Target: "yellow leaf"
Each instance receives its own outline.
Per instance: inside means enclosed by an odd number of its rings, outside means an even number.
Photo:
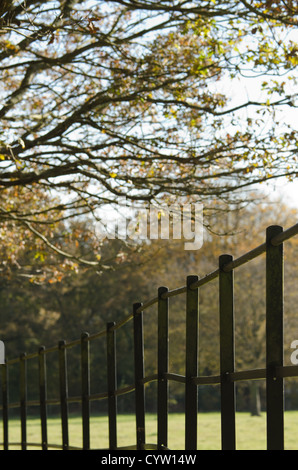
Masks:
[[[110,176],[113,178],[116,178],[117,176],[117,174],[113,172],[111,174],[110,172]]]

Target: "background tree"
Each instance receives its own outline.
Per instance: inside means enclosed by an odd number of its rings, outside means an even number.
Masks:
[[[250,223],[263,230],[273,218],[261,210],[262,220],[253,212],[245,212],[248,200],[255,201],[254,185],[286,176],[290,181],[297,177],[297,132],[290,117],[296,106],[297,45],[294,40],[297,23],[297,5],[292,1],[169,1],[163,2],[135,0],[55,1],[28,0],[17,2],[6,0],[0,6],[1,129],[0,142],[1,300],[1,327],[7,339],[8,352],[31,347],[41,340],[47,345],[68,330],[68,337],[77,337],[78,328],[100,329],[107,319],[123,316],[123,305],[157,293],[152,289],[165,282],[170,271],[172,286],[183,284],[190,270],[204,274],[217,265],[217,255],[230,248],[236,257],[234,242],[245,252],[258,237],[245,238],[241,218],[249,216]],[[122,196],[129,204],[201,201],[204,205],[204,223],[209,232],[202,251],[185,253],[181,248],[182,240],[172,245],[159,240],[133,246],[122,240],[110,241],[98,235],[107,220],[105,210],[118,205]],[[238,324],[238,342],[243,364],[251,366],[253,357],[263,358],[261,332],[256,323],[262,321],[261,305],[251,302],[249,309],[244,296],[239,299],[241,313]],[[208,374],[216,370],[217,304],[211,285],[209,291],[201,295],[202,372]],[[183,371],[183,348],[184,304],[181,298],[173,306],[171,332],[176,348],[171,350],[171,368]],[[119,378],[123,384],[131,380],[126,374],[131,337],[128,332],[121,340],[128,350],[120,359]],[[153,369],[155,361],[154,330],[146,328],[149,344],[146,363]],[[242,342],[244,325],[255,346],[252,356]],[[296,297],[291,297],[287,325],[293,325],[292,312]],[[181,393],[174,389],[173,404],[181,406]],[[257,273],[251,271],[242,281],[248,283]],[[251,84],[250,91],[244,92],[243,81]],[[236,209],[241,217],[226,213]],[[215,238],[216,233],[227,234],[222,239]],[[68,274],[59,285],[62,273]],[[24,283],[29,278],[36,283]]]
[[[99,253],[103,240],[97,238],[92,228],[92,222],[85,220],[80,222],[73,219],[69,222],[62,218],[57,205],[55,219],[49,219],[48,209],[58,202],[52,198],[38,187],[34,188],[34,192],[25,187],[12,187],[0,192],[0,202],[1,206],[0,213],[1,223],[0,227],[1,253],[0,271],[2,279],[10,278],[14,276],[22,276],[33,282],[57,282],[65,275],[71,271],[77,271],[80,263],[85,265],[98,267],[98,263],[89,260],[96,256],[100,258]],[[42,230],[38,231],[33,227],[37,217]]]

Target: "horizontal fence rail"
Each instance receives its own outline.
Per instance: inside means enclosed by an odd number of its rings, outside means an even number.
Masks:
[[[107,399],[108,404],[109,450],[130,449],[147,450],[168,449],[168,388],[170,381],[185,384],[185,450],[197,450],[198,385],[220,385],[221,397],[221,422],[222,450],[235,449],[235,383],[247,380],[266,380],[267,450],[284,449],[284,401],[283,378],[298,377],[298,366],[283,366],[283,242],[298,234],[298,223],[285,231],[279,226],[269,226],[266,231],[266,242],[234,260],[231,255],[220,255],[218,268],[201,278],[188,275],[185,286],[170,290],[166,287],[159,287],[157,296],[144,303],[134,303],[131,314],[117,322],[109,322],[104,330],[94,334],[82,333],[80,338],[71,342],[59,341],[57,345],[49,348],[41,347],[35,352],[12,359],[1,365],[3,440],[0,444],[4,450],[17,446],[24,450],[30,447],[37,447],[41,449],[90,450],[90,402]],[[233,277],[235,269],[256,258],[266,252],[266,368],[238,371],[234,370],[234,330]],[[220,362],[220,375],[198,376],[198,344],[199,288],[217,278],[219,279]],[[186,294],[186,343],[185,376],[168,371],[168,345],[169,297]],[[117,387],[116,350],[116,330],[133,321],[134,341],[134,383],[123,387]],[[158,372],[149,376],[144,375],[143,311],[156,304],[158,313]],[[117,444],[117,398],[131,392],[135,392],[136,442],[130,446],[120,448]],[[106,338],[107,374],[106,392],[90,394],[90,372],[89,343],[99,338]],[[155,381],[158,385],[157,402],[157,443],[145,443],[145,385]],[[81,394],[77,396],[68,396],[67,351],[75,346],[81,346]],[[68,407],[69,403],[80,403],[82,411],[82,447],[74,447],[69,445],[69,414]],[[59,398],[47,399],[46,355],[53,352],[57,354],[59,370]],[[48,442],[47,423],[47,409],[48,405],[60,405],[62,440],[60,444]],[[32,406],[40,407],[41,440],[39,444],[27,441],[27,409]],[[28,400],[27,363],[36,358],[39,364],[39,400]],[[18,402],[10,403],[8,371],[13,364],[19,364],[20,398]],[[9,409],[20,409],[21,431],[21,442],[9,442]]]

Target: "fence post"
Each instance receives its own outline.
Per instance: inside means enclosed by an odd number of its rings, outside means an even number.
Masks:
[[[63,450],[68,450],[69,444],[68,418],[68,392],[67,369],[67,364],[66,351],[65,347],[66,343],[63,339],[58,343],[59,353],[59,368],[60,390],[60,403],[61,413],[62,435],[62,446]]]
[[[27,415],[26,405],[27,397],[27,368],[26,353],[22,353],[20,356],[20,406],[21,428],[21,446],[22,450],[26,450],[27,446],[27,431],[26,427],[27,425],[26,421]]]
[[[83,437],[83,450],[89,450],[90,446],[90,405],[89,401],[90,389],[90,382],[89,359],[89,343],[88,339],[89,335],[87,332],[83,332],[81,336],[81,369],[82,391],[82,415]]]
[[[116,370],[116,347],[115,332],[113,328],[115,326],[115,322],[108,322],[107,325],[107,369],[108,391],[108,405],[109,427],[109,449],[113,450],[117,448],[117,398],[115,394],[116,389],[117,385]]]
[[[133,303],[134,337],[134,352],[135,374],[135,398],[136,420],[137,446],[137,450],[142,450],[145,443],[145,392],[143,380],[144,376],[144,355],[143,332],[143,312],[137,312],[138,309],[142,307],[142,303]]]
[[[1,366],[2,370],[2,405],[3,427],[3,436],[4,450],[8,450],[8,444],[9,440],[8,433],[8,367],[6,363]]]
[[[266,232],[266,368],[267,372],[266,381],[267,430],[267,450],[283,450],[284,446],[284,390],[283,377],[276,377],[276,367],[283,366],[283,244],[274,247],[269,240],[282,232],[283,228],[279,226],[269,226]]]
[[[168,371],[168,312],[169,298],[162,299],[162,295],[168,292],[168,287],[159,287],[158,292],[158,398],[157,408],[158,422],[158,448],[168,447],[168,381],[165,377],[165,375]]]
[[[198,389],[196,384],[192,382],[192,379],[198,375],[198,288],[194,289],[189,288],[191,285],[198,280],[198,276],[187,276],[186,307],[186,374],[185,397],[185,450],[197,450],[197,436],[198,402]]]
[[[221,383],[221,408],[222,450],[235,450],[236,443],[235,420],[235,384],[229,380],[229,373],[234,372],[234,310],[233,277],[233,270],[226,272],[222,269],[224,265],[232,261],[234,257],[224,254],[219,257],[219,299],[220,321],[220,361]]]
[[[46,400],[47,396],[46,387],[46,357],[44,353],[45,347],[43,346],[39,348],[39,384],[40,406],[41,429],[42,443],[42,449],[46,451],[48,447],[47,444],[47,411]]]

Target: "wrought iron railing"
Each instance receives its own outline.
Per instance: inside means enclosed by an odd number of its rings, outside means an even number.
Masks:
[[[266,379],[267,450],[284,448],[284,377],[298,377],[298,366],[284,366],[283,355],[283,243],[298,233],[298,223],[285,231],[279,226],[271,226],[267,228],[265,242],[251,251],[234,260],[232,256],[225,254],[219,257],[219,265],[217,269],[200,279],[196,276],[187,276],[186,285],[170,291],[167,287],[159,287],[156,297],[144,303],[134,303],[131,315],[116,323],[109,322],[104,330],[95,334],[82,333],[80,339],[70,342],[60,341],[57,346],[50,348],[41,347],[37,352],[30,354],[23,354],[18,358],[9,360],[1,366],[2,372],[2,400],[3,438],[2,447],[6,450],[18,443],[24,451],[30,446],[37,446],[41,449],[72,449],[69,443],[69,403],[81,402],[82,416],[82,450],[90,450],[90,402],[106,399],[108,403],[109,441],[109,449],[113,450],[120,449],[117,444],[117,400],[120,395],[135,391],[136,441],[125,449],[168,449],[168,402],[170,380],[185,384],[185,450],[197,450],[198,388],[202,385],[219,384],[221,397],[221,425],[222,449],[236,449],[235,414],[235,385],[237,381]],[[264,253],[266,253],[266,367],[262,369],[235,371],[234,339],[234,311],[233,274],[235,269]],[[217,278],[219,279],[220,366],[220,374],[215,376],[198,376],[198,330],[199,288]],[[185,375],[179,375],[169,371],[169,298],[186,293],[186,342]],[[116,330],[133,321],[134,341],[134,382],[131,386],[118,387],[116,377]],[[145,376],[144,365],[143,315],[145,310],[156,303],[158,314],[158,339],[157,361],[158,365],[156,374]],[[91,341],[101,337],[106,338],[107,364],[107,376],[106,393],[90,394],[90,381],[89,346]],[[145,438],[145,385],[157,380],[157,442],[148,444]],[[81,352],[81,396],[69,396],[67,378],[67,350],[80,344]],[[59,377],[60,383],[59,400],[47,399],[46,355],[56,351],[59,365]],[[59,405],[61,413],[62,443],[49,443],[47,429],[47,407],[52,404]],[[27,410],[28,406],[38,406],[40,411],[41,429],[41,440],[39,444],[27,442]],[[27,381],[27,362],[36,358],[39,363],[39,400],[27,401],[27,390],[30,385]],[[20,392],[20,399],[18,403],[9,403],[8,385],[8,368],[19,362]],[[9,409],[19,407],[21,423],[21,443],[9,442]]]

